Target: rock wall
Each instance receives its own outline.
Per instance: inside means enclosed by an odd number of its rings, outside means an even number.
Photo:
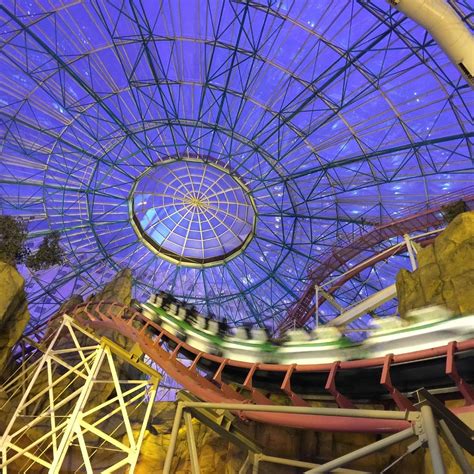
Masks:
[[[30,318],[30,316],[27,305],[26,295],[24,289],[24,279],[18,272],[15,267],[0,261],[0,372],[2,372],[9,357],[11,349],[21,336]]]
[[[110,302],[114,301],[122,304],[128,306],[130,305],[132,297],[132,274],[130,269],[126,268],[117,273],[113,280],[106,284],[100,292],[90,298],[90,300],[94,302],[105,301]]]
[[[431,305],[444,305],[456,315],[474,314],[474,211],[459,214],[435,240],[433,244],[420,249],[417,255],[418,269],[412,272],[404,269],[398,273],[396,281],[400,316],[404,318],[409,310]]]

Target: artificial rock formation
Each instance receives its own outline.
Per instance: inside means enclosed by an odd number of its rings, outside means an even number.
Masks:
[[[30,318],[30,316],[27,305],[26,295],[24,289],[24,279],[15,268],[7,263],[0,262],[0,371],[3,370],[6,362],[9,357],[11,349],[21,336]]]
[[[103,301],[120,303],[126,306],[130,305],[132,297],[132,274],[130,269],[126,268],[118,272],[112,281],[106,284],[102,290],[97,294],[91,297],[91,301],[96,302]]]
[[[67,300],[61,305],[57,313],[50,319],[48,323],[48,327],[47,331],[45,335],[45,339],[55,332],[59,327],[62,320],[61,316],[64,314],[70,314],[79,304],[83,303],[83,299],[81,295],[74,294]]]
[[[412,272],[404,269],[399,272],[396,282],[400,316],[404,318],[409,310],[432,305],[441,305],[447,307],[456,315],[474,314],[474,293],[472,289],[474,285],[474,211],[459,214],[435,240],[433,244],[420,249],[417,255],[418,263],[418,269]]]
[[[245,458],[243,451],[193,418],[193,425],[201,474],[233,474],[238,472]],[[157,402],[154,408],[153,413],[152,429],[146,431],[135,472],[137,474],[159,473],[163,472],[163,467],[170,440],[175,408],[175,404],[171,402]],[[191,472],[191,468],[186,437],[186,428],[182,426],[179,431],[175,455],[172,465],[172,472],[176,474],[187,474]],[[139,430],[141,426],[135,426],[135,430]],[[273,471],[278,474],[280,471]]]

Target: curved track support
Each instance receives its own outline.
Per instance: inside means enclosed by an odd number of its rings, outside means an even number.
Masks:
[[[455,383],[459,391],[462,395],[466,401],[466,405],[474,405],[474,390],[459,374],[455,364],[455,354],[457,345],[458,344],[454,341],[448,344],[447,352],[446,367],[446,373]]]
[[[340,361],[335,361],[332,365],[331,369],[329,373],[325,388],[335,399],[337,404],[341,408],[355,408],[353,403],[346,397],[339,392],[336,387],[336,375],[341,363]]]
[[[399,413],[398,418],[386,418],[379,414],[376,418],[365,418],[360,415],[360,410],[348,409],[337,409],[326,411],[324,415],[319,412],[310,413],[296,411],[278,414],[280,407],[270,404],[268,399],[263,399],[258,395],[249,400],[223,380],[227,368],[246,371],[244,387],[252,389],[254,375],[260,370],[271,376],[287,378],[282,387],[291,392],[290,379],[298,374],[332,370],[333,379],[329,381],[329,387],[335,389],[334,381],[336,370],[359,369],[383,366],[384,358],[348,361],[339,364],[301,365],[258,364],[224,359],[216,355],[205,353],[194,348],[168,332],[139,312],[128,307],[124,310],[114,303],[101,302],[93,304],[89,303],[78,306],[74,312],[74,316],[81,324],[89,326],[97,330],[114,330],[139,344],[141,350],[187,390],[206,402],[225,404],[230,403],[243,405],[236,414],[241,417],[261,422],[296,428],[324,431],[384,433],[397,432],[409,426],[405,413]],[[429,350],[394,356],[393,362],[408,362],[413,360],[446,355],[447,347],[437,347]],[[212,381],[203,376],[196,369],[198,364],[215,373]],[[460,351],[474,348],[474,341],[470,340],[457,345],[455,350]],[[265,412],[252,410],[252,402],[263,401],[268,408]],[[308,410],[307,406],[292,406],[297,410]],[[182,363],[183,356],[188,359],[189,365]],[[333,415],[343,413],[344,417]]]
[[[296,364],[292,364],[288,369],[285,375],[284,381],[281,386],[281,390],[289,397],[291,401],[294,406],[311,406],[305,400],[292,391],[291,386],[291,377],[296,367]]]
[[[258,368],[259,364],[253,364],[248,373],[245,379],[243,386],[244,389],[248,390],[251,396],[253,402],[257,404],[261,404],[265,405],[266,404],[273,405],[274,403],[253,386],[253,376]]]
[[[376,248],[380,244],[394,238],[433,228],[437,229],[443,226],[445,222],[442,211],[445,206],[458,201],[462,199],[469,209],[474,209],[474,187],[470,186],[459,192],[450,194],[436,200],[406,209],[404,216],[392,221],[380,224],[367,233],[349,242],[344,246],[335,248],[320,258],[318,265],[309,270],[309,281],[300,298],[289,310],[287,316],[276,328],[276,332],[282,332],[295,326],[300,327],[304,325],[316,311],[313,302],[315,295],[315,285],[321,286],[332,274],[365,251]],[[363,262],[348,271],[332,284],[326,293],[331,294],[349,279],[368,266]],[[385,249],[367,260],[368,264],[372,264],[378,261],[379,257],[384,259],[400,252],[403,247],[396,247],[392,249]],[[319,296],[318,307],[324,302],[326,298]]]
[[[385,358],[380,382],[388,391],[395,402],[397,406],[400,410],[415,410],[414,406],[404,395],[400,393],[398,389],[393,386],[390,375],[390,366],[393,360],[393,354],[388,354]]]

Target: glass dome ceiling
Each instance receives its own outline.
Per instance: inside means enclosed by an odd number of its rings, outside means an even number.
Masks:
[[[28,218],[32,246],[50,229],[60,229],[67,259],[64,266],[30,275],[24,268],[33,322],[43,320],[73,293],[88,295],[109,280],[119,268],[132,268],[137,299],[144,299],[152,290],[165,289],[214,314],[271,325],[281,320],[305,287],[308,272],[335,244],[367,231],[406,208],[464,188],[472,181],[472,92],[428,33],[381,0],[245,1],[172,0],[159,2],[86,2],[6,1],[0,5],[0,212]],[[202,234],[197,240],[214,242],[190,258],[213,258],[214,245],[236,250],[248,232],[253,235],[236,256],[211,266],[184,266],[162,256],[135,232],[129,204],[136,183],[171,157],[212,157],[224,170],[229,190],[236,176],[249,191],[247,199],[238,188],[238,210],[229,211],[228,229],[237,226],[228,248],[216,239],[203,239],[207,223],[195,231],[190,219],[181,228]],[[399,266],[409,266],[402,256],[394,264],[369,272],[345,291],[343,305],[391,283]],[[134,212],[146,232],[158,231],[154,216],[149,220],[135,195]],[[184,249],[172,248],[176,260],[191,255],[191,239],[185,239]],[[154,206],[161,207],[173,185],[163,182],[164,197],[153,196]],[[457,12],[469,18],[469,2],[458,1]],[[230,209],[234,198],[224,193],[217,201]],[[254,200],[255,221],[249,230]],[[219,190],[219,182],[205,188]]]
[[[255,210],[252,198],[248,190],[237,177],[233,176],[225,169],[216,165],[206,157],[190,159],[177,158],[160,162],[138,179],[132,191],[132,222],[137,233],[149,247],[157,252],[160,257],[180,265],[199,267],[199,266],[223,263],[239,253],[250,241],[254,233]]]

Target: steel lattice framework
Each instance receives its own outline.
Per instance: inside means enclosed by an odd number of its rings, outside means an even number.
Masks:
[[[72,293],[91,294],[120,268],[132,267],[137,299],[156,289],[171,290],[177,297],[187,299],[205,310],[238,321],[247,319],[261,323],[278,324],[305,287],[308,271],[336,244],[354,234],[364,233],[409,206],[427,202],[448,192],[463,190],[472,180],[472,92],[429,35],[382,0],[244,1],[164,0],[160,2],[69,1],[56,7],[45,1],[5,1],[0,6],[0,212],[30,218],[31,245],[51,229],[60,229],[67,257],[65,266],[31,274],[24,268],[34,324],[46,318]],[[205,164],[215,163],[242,179],[255,205],[255,232],[239,254],[216,265],[191,267],[170,262],[145,245],[134,230],[130,213],[130,195],[140,176],[172,157],[177,160],[196,157]],[[371,271],[343,293],[347,302],[383,287],[408,260],[400,255],[393,265]],[[469,26],[472,12],[467,1],[451,2]]]

